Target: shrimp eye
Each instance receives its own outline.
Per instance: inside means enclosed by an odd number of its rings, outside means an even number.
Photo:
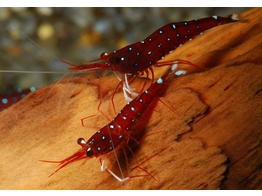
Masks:
[[[82,146],[86,144],[86,142],[83,138],[79,138],[77,141],[78,144]]]
[[[108,56],[108,53],[104,52],[102,54],[101,52],[100,58],[103,59],[107,56]]]
[[[92,157],[93,156],[93,152],[92,148],[88,148],[86,152],[86,156],[88,157]]]
[[[116,64],[120,62],[120,58],[115,56],[113,56],[109,58],[109,62],[113,64]]]

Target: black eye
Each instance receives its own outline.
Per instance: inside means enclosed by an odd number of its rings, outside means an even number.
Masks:
[[[88,157],[92,157],[93,156],[93,152],[92,148],[88,148],[86,152],[86,156]]]
[[[120,58],[115,56],[113,56],[109,58],[109,62],[113,64],[116,64],[120,62]]]
[[[82,138],[79,138],[77,141],[78,144],[83,147],[86,145],[86,141]]]
[[[86,144],[86,140],[85,142],[84,138],[79,138],[77,141],[77,142],[79,145],[82,144]]]
[[[103,59],[107,56],[108,56],[108,53],[104,52],[102,54],[101,52],[100,58]]]

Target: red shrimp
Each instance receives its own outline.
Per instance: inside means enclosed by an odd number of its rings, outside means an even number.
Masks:
[[[124,74],[133,75],[137,75],[149,69],[153,75],[153,70],[149,68],[153,65],[157,66],[170,65],[174,64],[174,61],[170,61],[158,63],[159,60],[186,42],[192,39],[197,36],[203,32],[216,26],[238,21],[238,14],[232,14],[225,17],[215,16],[205,18],[182,22],[170,23],[158,29],[153,33],[143,40],[127,46],[121,49],[114,51],[110,53],[102,53],[100,58],[86,63],[87,64],[77,65],[72,64],[60,59],[63,62],[72,66],[70,70],[78,71],[83,70],[87,71],[90,70],[106,70],[115,71]],[[183,64],[187,61],[182,61]]]
[[[22,90],[21,88],[18,88],[17,91],[11,93],[5,94],[0,94],[0,101],[1,99],[0,106],[0,111],[1,111],[7,108],[16,103],[22,99],[28,94],[33,91],[35,91],[35,87],[31,87],[30,89],[26,89]]]
[[[174,50],[188,41],[191,40],[203,32],[216,26],[239,21],[237,14],[232,14],[225,17],[215,16],[175,23],[170,23],[158,29],[142,41],[129,45],[121,49],[108,53],[102,53],[99,58],[81,65],[75,65],[60,59],[63,62],[72,66],[70,70],[78,71],[107,70],[125,74],[125,78],[119,78],[120,81],[123,81],[123,90],[125,99],[129,102],[139,94],[133,92],[133,89],[129,87],[129,78],[137,75],[146,73],[147,77],[150,70],[153,82],[154,80],[154,72],[151,66],[170,66],[176,63],[189,64],[193,65],[192,63],[187,61],[178,59],[174,60],[159,62],[158,61]],[[113,100],[114,94],[112,100],[113,107],[115,112],[114,102]]]
[[[149,106],[157,97],[161,90],[166,86],[166,82],[177,65],[174,65],[164,76],[160,78],[154,83],[145,91],[125,106],[111,122],[99,130],[86,142],[81,138],[78,139],[78,144],[83,147],[77,152],[65,159],[60,161],[39,160],[44,162],[59,163],[61,166],[50,175],[51,176],[58,171],[72,162],[87,158],[95,157],[99,157],[109,153],[115,149],[123,143],[126,139],[130,138],[129,136],[135,131],[134,127],[141,118]],[[120,181],[126,181],[129,177],[122,179],[118,177],[111,171],[104,166],[104,161],[102,161],[102,165],[101,169],[109,172],[116,178]],[[181,74],[178,70],[176,73],[177,77],[180,73]],[[184,72],[181,73],[184,74]]]

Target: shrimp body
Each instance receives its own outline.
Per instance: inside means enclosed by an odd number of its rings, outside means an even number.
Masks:
[[[58,163],[61,165],[57,170],[53,172],[50,176],[67,165],[75,161],[80,160],[86,158],[97,157],[101,156],[110,152],[122,144],[123,141],[127,139],[130,134],[135,130],[134,127],[141,118],[149,106],[152,102],[163,89],[170,74],[174,70],[170,69],[164,76],[160,78],[154,83],[145,91],[126,105],[110,123],[106,125],[95,133],[90,139],[86,141],[82,138],[78,138],[78,144],[82,146],[80,150],[69,157],[61,161],[57,161],[41,160],[39,161],[45,162]]]
[[[162,89],[165,85],[164,78],[159,78],[158,80],[139,96],[126,105],[110,123],[105,126],[100,130],[99,130],[86,142],[87,148],[89,151],[88,153],[93,155],[96,157],[108,153],[121,144],[134,130],[133,128],[144,114],[146,110]]]
[[[158,29],[142,41],[129,45],[121,49],[117,50],[110,53],[102,53],[99,59],[91,61],[86,64],[79,65],[75,65],[67,63],[74,67],[68,68],[76,71],[81,70],[109,70],[118,72],[123,74],[136,75],[148,69],[153,65],[157,65],[157,61],[158,61],[181,45],[197,36],[203,32],[216,26],[238,21],[237,14],[233,14],[225,17],[216,16],[193,20],[184,22],[170,23]],[[170,65],[168,63],[164,65]]]

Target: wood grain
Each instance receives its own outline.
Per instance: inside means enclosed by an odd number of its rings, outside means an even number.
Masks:
[[[95,158],[76,162],[64,168],[51,177],[47,177],[59,166],[55,164],[39,162],[40,159],[59,160],[69,156],[79,149],[76,140],[80,137],[88,138],[100,127],[108,123],[108,119],[96,110],[100,100],[99,92],[104,93],[101,109],[105,115],[111,119],[115,116],[110,99],[118,80],[112,76],[92,79],[88,76],[64,80],[38,90],[28,96],[17,104],[0,113],[0,127],[1,133],[0,152],[2,158],[0,164],[0,189],[262,189],[261,165],[262,159],[262,60],[261,56],[262,48],[262,12],[261,8],[254,8],[240,15],[246,21],[217,27],[179,48],[165,59],[183,59],[208,69],[202,72],[180,77],[170,82],[166,91],[160,99],[177,112],[174,112],[158,101],[149,110],[136,129],[148,135],[133,151],[136,157],[128,156],[128,169],[125,168],[125,159],[119,159],[123,169],[130,176],[145,175],[144,171],[135,167],[140,163],[142,168],[153,175],[155,179],[149,176],[132,178],[124,183],[120,183],[109,174],[100,170],[99,159]],[[118,111],[126,104],[120,92],[115,95],[116,110]],[[114,153],[105,158],[113,164],[108,163],[114,171],[118,172],[117,164],[112,162],[115,160]],[[146,80],[138,78],[133,85],[137,88]],[[85,120],[85,127],[81,126],[80,118],[97,114]],[[118,148],[119,154],[123,156],[122,150]]]

